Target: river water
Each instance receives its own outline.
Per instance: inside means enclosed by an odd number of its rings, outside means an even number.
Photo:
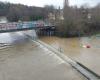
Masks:
[[[41,37],[40,40],[41,40],[55,48],[60,51],[64,53],[64,54],[72,59],[77,61],[81,63],[93,71],[100,75],[100,61],[99,63],[100,59],[100,46],[99,41],[100,43],[100,38],[99,38],[100,36],[94,36],[92,37],[73,38],[67,38],[51,37]],[[33,48],[34,44],[32,46],[32,42],[30,42],[26,36],[21,32],[17,32],[15,33],[6,33],[0,34],[0,43],[11,44],[13,46],[11,46],[12,48],[5,49],[0,51],[0,63],[5,62],[5,61],[10,59],[13,58],[17,58],[19,55],[19,57],[25,53],[30,53],[30,50],[32,54],[34,51],[34,49],[36,53],[37,51]],[[85,48],[86,45],[88,45],[91,47],[89,48]],[[26,60],[25,57],[24,59]],[[1,45],[3,44],[0,44]],[[38,50],[39,52],[39,49]]]
[[[13,32],[9,33],[1,33],[0,36],[0,43],[4,43],[13,44],[25,42],[23,41],[26,40],[27,37],[26,37],[23,33],[19,32],[14,33],[16,32]]]
[[[99,45],[100,41],[100,36],[91,36],[93,37],[89,37],[75,38],[67,38],[51,37],[44,37],[40,38],[40,39],[53,47],[62,52],[67,56],[74,60],[79,62],[81,63],[96,73],[100,75],[100,61],[99,63],[100,59],[100,43]],[[85,47],[87,46],[91,47],[89,48]]]
[[[52,52],[51,52],[47,49],[40,46],[36,44],[29,39],[21,32],[17,32],[13,33],[8,33],[0,34],[0,43],[11,44],[11,47],[3,49],[0,49],[0,80],[34,80],[32,79],[37,80],[87,80],[87,79],[74,69],[69,64],[65,62]],[[50,41],[48,36],[48,39],[47,37],[44,39],[50,42],[51,40],[51,45],[54,40],[54,43],[56,38],[57,39],[59,38],[52,37]],[[55,43],[57,44],[58,44],[58,42]],[[2,45],[4,44],[0,44]],[[55,45],[57,46],[59,45]]]

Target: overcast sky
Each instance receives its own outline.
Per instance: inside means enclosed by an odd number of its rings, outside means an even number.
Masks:
[[[49,5],[53,4],[52,5],[58,6],[56,7],[61,6],[62,8],[63,4],[63,1],[65,0],[0,0],[0,1],[4,1],[14,3],[19,3],[31,6],[37,6],[42,7],[47,4]],[[100,2],[100,0],[69,0],[70,5],[78,5],[79,6],[83,4],[88,3],[90,5],[88,6],[93,6]]]

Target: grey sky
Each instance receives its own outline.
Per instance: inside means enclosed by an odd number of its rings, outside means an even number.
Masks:
[[[63,5],[63,1],[65,0],[0,0],[1,1],[3,1],[15,3],[19,3],[31,6],[38,6],[42,7],[47,4],[50,5],[52,4],[57,6],[58,8],[59,4],[62,8]],[[100,2],[100,0],[69,0],[71,6],[72,5],[79,5],[77,6],[87,3],[90,5],[88,6],[93,6]]]

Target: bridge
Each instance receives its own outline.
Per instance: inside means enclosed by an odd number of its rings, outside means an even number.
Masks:
[[[36,29],[34,30],[39,29],[43,29],[41,30],[46,29],[52,28],[53,30],[55,26],[49,23],[47,23],[43,21],[31,21],[29,22],[18,22],[4,23],[0,23],[0,33],[13,32],[20,31],[31,30]]]

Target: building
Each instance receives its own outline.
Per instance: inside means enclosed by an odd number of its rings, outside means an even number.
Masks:
[[[60,8],[56,9],[55,10],[53,13],[49,13],[48,16],[49,21],[53,22],[62,21],[64,20],[64,11],[63,13],[64,9],[62,9],[59,7]],[[68,0],[64,0],[64,5],[63,3],[64,7],[65,8],[69,7],[69,1]]]

